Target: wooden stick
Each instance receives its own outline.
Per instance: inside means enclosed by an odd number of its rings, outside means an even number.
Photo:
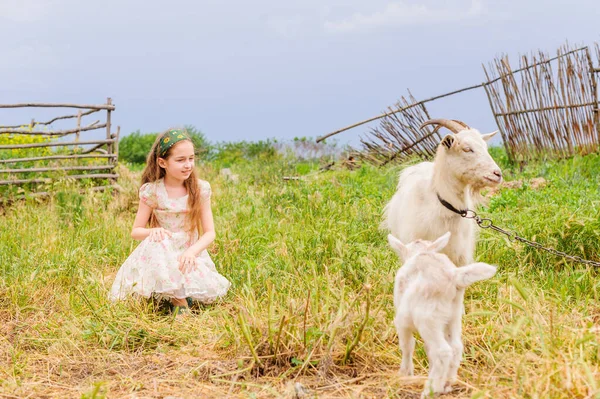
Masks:
[[[65,130],[52,131],[46,132],[37,131],[33,131],[26,129],[13,129],[15,128],[7,129],[0,129],[0,134],[18,134],[29,135],[54,136],[63,136],[84,131],[97,130],[106,127],[106,124],[96,125],[97,121],[87,126],[82,128],[77,128]]]
[[[24,158],[20,158],[4,159],[0,160],[0,164],[7,163],[13,163],[33,161],[48,160],[68,159],[91,158],[115,158],[117,155],[105,154],[82,155],[76,154],[78,155],[73,154],[71,155],[45,156]]]
[[[0,169],[0,174],[5,173],[18,173],[41,172],[55,171],[72,170],[110,170],[115,168],[115,165],[93,165],[91,166],[78,166],[58,167],[36,168],[7,169]]]
[[[79,116],[77,115],[70,115],[66,116],[62,116],[54,118],[49,121],[45,122],[35,122],[35,126],[33,127],[40,125],[48,125],[58,120],[76,118]],[[85,116],[100,111],[99,109],[94,109],[96,110],[90,110],[85,112],[81,114],[81,116]],[[12,126],[0,126],[0,129],[16,128],[20,128],[24,126],[22,125],[14,125]]]
[[[593,126],[596,131],[596,136],[599,144],[600,142],[600,113],[599,109],[593,109],[592,112],[593,122]],[[597,100],[596,106],[598,106],[599,100],[600,100],[598,91],[598,87],[595,73],[591,73],[591,85],[592,97]],[[591,55],[589,51],[587,54],[588,66],[593,72],[600,72],[600,68],[593,68],[593,63]]]
[[[103,143],[101,143],[96,145],[81,152],[81,154],[89,154],[95,151],[102,152],[103,154],[110,155],[106,150],[100,148],[105,144]]]
[[[396,158],[398,155],[403,153],[408,150],[417,145],[424,140],[428,138],[434,134],[438,132],[435,128],[433,131],[425,135],[411,144],[397,151],[390,157],[385,161],[383,163],[381,166],[383,166],[387,164]]]
[[[494,80],[471,86],[444,94],[436,96],[414,103],[402,108],[400,108],[392,112],[382,114],[354,124],[327,134],[316,139],[317,143],[326,139],[332,136],[351,129],[396,113],[398,113],[421,104],[462,92],[482,87],[490,84],[502,79],[504,76],[500,76]],[[586,46],[559,55],[556,57],[543,61],[544,63],[547,61],[551,61],[575,52],[581,51],[587,48]],[[512,74],[516,73],[536,65],[536,63],[525,68],[521,68],[510,72]]]
[[[78,145],[99,144],[106,144],[114,142],[114,140],[109,140],[88,141],[78,142],[59,142],[37,143],[31,144],[9,145],[0,145],[0,150],[5,149],[11,149],[32,148],[49,147],[62,146],[66,146],[80,144]]]
[[[20,103],[18,104],[0,104],[0,108],[12,108],[35,107],[43,107],[48,108],[55,107],[78,108],[82,109],[105,110],[114,110],[115,106],[110,104],[94,105],[71,104],[51,103]]]
[[[79,141],[80,137],[81,129],[81,119],[82,115],[81,111],[78,112],[77,123],[77,129],[75,141]]]
[[[463,89],[457,90],[444,94],[432,97],[409,105],[398,109],[394,111],[385,113],[351,125],[317,138],[316,141],[318,143],[332,136],[340,133],[376,120],[398,113],[414,107],[434,100],[477,88],[482,87],[484,83],[477,85],[468,87]]]
[[[62,178],[77,179],[75,180],[91,178],[92,179],[113,179],[118,178],[119,174],[86,174],[84,175],[69,175],[61,177]],[[29,183],[43,183],[50,182],[54,180],[59,180],[61,179],[43,178],[38,178],[36,179],[32,179],[10,180],[0,180],[0,185],[22,184]]]

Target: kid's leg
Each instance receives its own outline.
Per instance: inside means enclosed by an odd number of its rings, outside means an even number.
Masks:
[[[176,298],[172,298],[171,301],[172,305],[175,307],[188,307],[188,304],[186,299],[185,298],[181,299]]]
[[[177,315],[185,315],[189,314],[189,308],[187,300],[184,298],[181,299],[173,298],[171,300],[173,307],[173,311],[177,311]]]

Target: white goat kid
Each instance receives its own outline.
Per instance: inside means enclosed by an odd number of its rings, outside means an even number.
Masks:
[[[383,226],[402,242],[411,242],[418,239],[433,241],[447,231],[453,233],[449,244],[443,251],[458,267],[472,262],[475,246],[475,224],[443,205],[442,200],[459,212],[474,208],[481,199],[479,192],[482,188],[494,186],[500,183],[502,179],[501,171],[488,152],[487,143],[497,132],[482,135],[478,130],[470,128],[462,122],[444,119],[432,119],[421,126],[437,125],[436,130],[442,127],[448,128],[453,134],[445,136],[439,145],[433,162],[423,162],[407,168],[401,173],[396,192],[385,208]]]
[[[448,256],[439,252],[447,245],[452,235],[448,232],[433,242],[421,240],[414,241],[406,245],[390,234],[388,238],[389,243],[405,264],[396,273],[394,287],[395,325],[397,330],[402,358],[400,372],[404,375],[413,375],[414,371],[412,358],[415,344],[413,333],[417,331],[423,339],[429,363],[429,375],[423,391],[422,398],[431,394],[446,393],[451,391],[463,353],[463,346],[461,336],[461,321],[463,310],[463,300],[465,288],[477,281],[491,278],[496,273],[496,267],[483,263],[470,264],[459,268],[451,262]]]

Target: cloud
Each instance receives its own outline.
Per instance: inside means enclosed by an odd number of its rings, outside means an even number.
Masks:
[[[333,33],[344,33],[358,31],[370,30],[376,28],[390,26],[411,26],[447,22],[454,22],[477,18],[484,14],[485,10],[481,0],[471,0],[470,6],[465,10],[459,10],[447,8],[432,8],[424,4],[409,4],[403,1],[395,1],[387,3],[383,10],[367,13],[356,12],[351,17],[338,21],[326,20],[324,26],[325,31]]]
[[[0,0],[0,20],[4,19],[6,20],[25,23],[30,22],[36,22],[43,19],[54,5],[52,0]]]
[[[272,16],[267,19],[267,24],[271,30],[272,30],[280,36],[287,38],[291,38],[295,37],[299,35],[304,31],[307,24],[307,19],[299,15],[289,17],[277,16]]]

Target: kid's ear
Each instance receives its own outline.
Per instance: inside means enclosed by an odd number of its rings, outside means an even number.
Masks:
[[[458,288],[465,288],[474,283],[483,280],[488,279],[494,276],[497,270],[495,266],[480,262],[464,266],[458,267],[455,269],[455,273],[454,280]]]
[[[157,162],[160,167],[165,168],[166,166],[166,161],[162,158],[158,157],[160,158],[157,158]]]
[[[444,248],[448,243],[451,235],[450,230],[443,235],[434,241],[428,248],[431,251],[438,252]]]
[[[397,253],[402,260],[405,261],[408,254],[408,249],[401,241],[396,238],[391,234],[388,234],[388,241],[393,250]]]
[[[448,150],[449,149],[456,143],[456,138],[453,133],[449,135],[446,135],[442,140],[440,144],[445,146]]]

